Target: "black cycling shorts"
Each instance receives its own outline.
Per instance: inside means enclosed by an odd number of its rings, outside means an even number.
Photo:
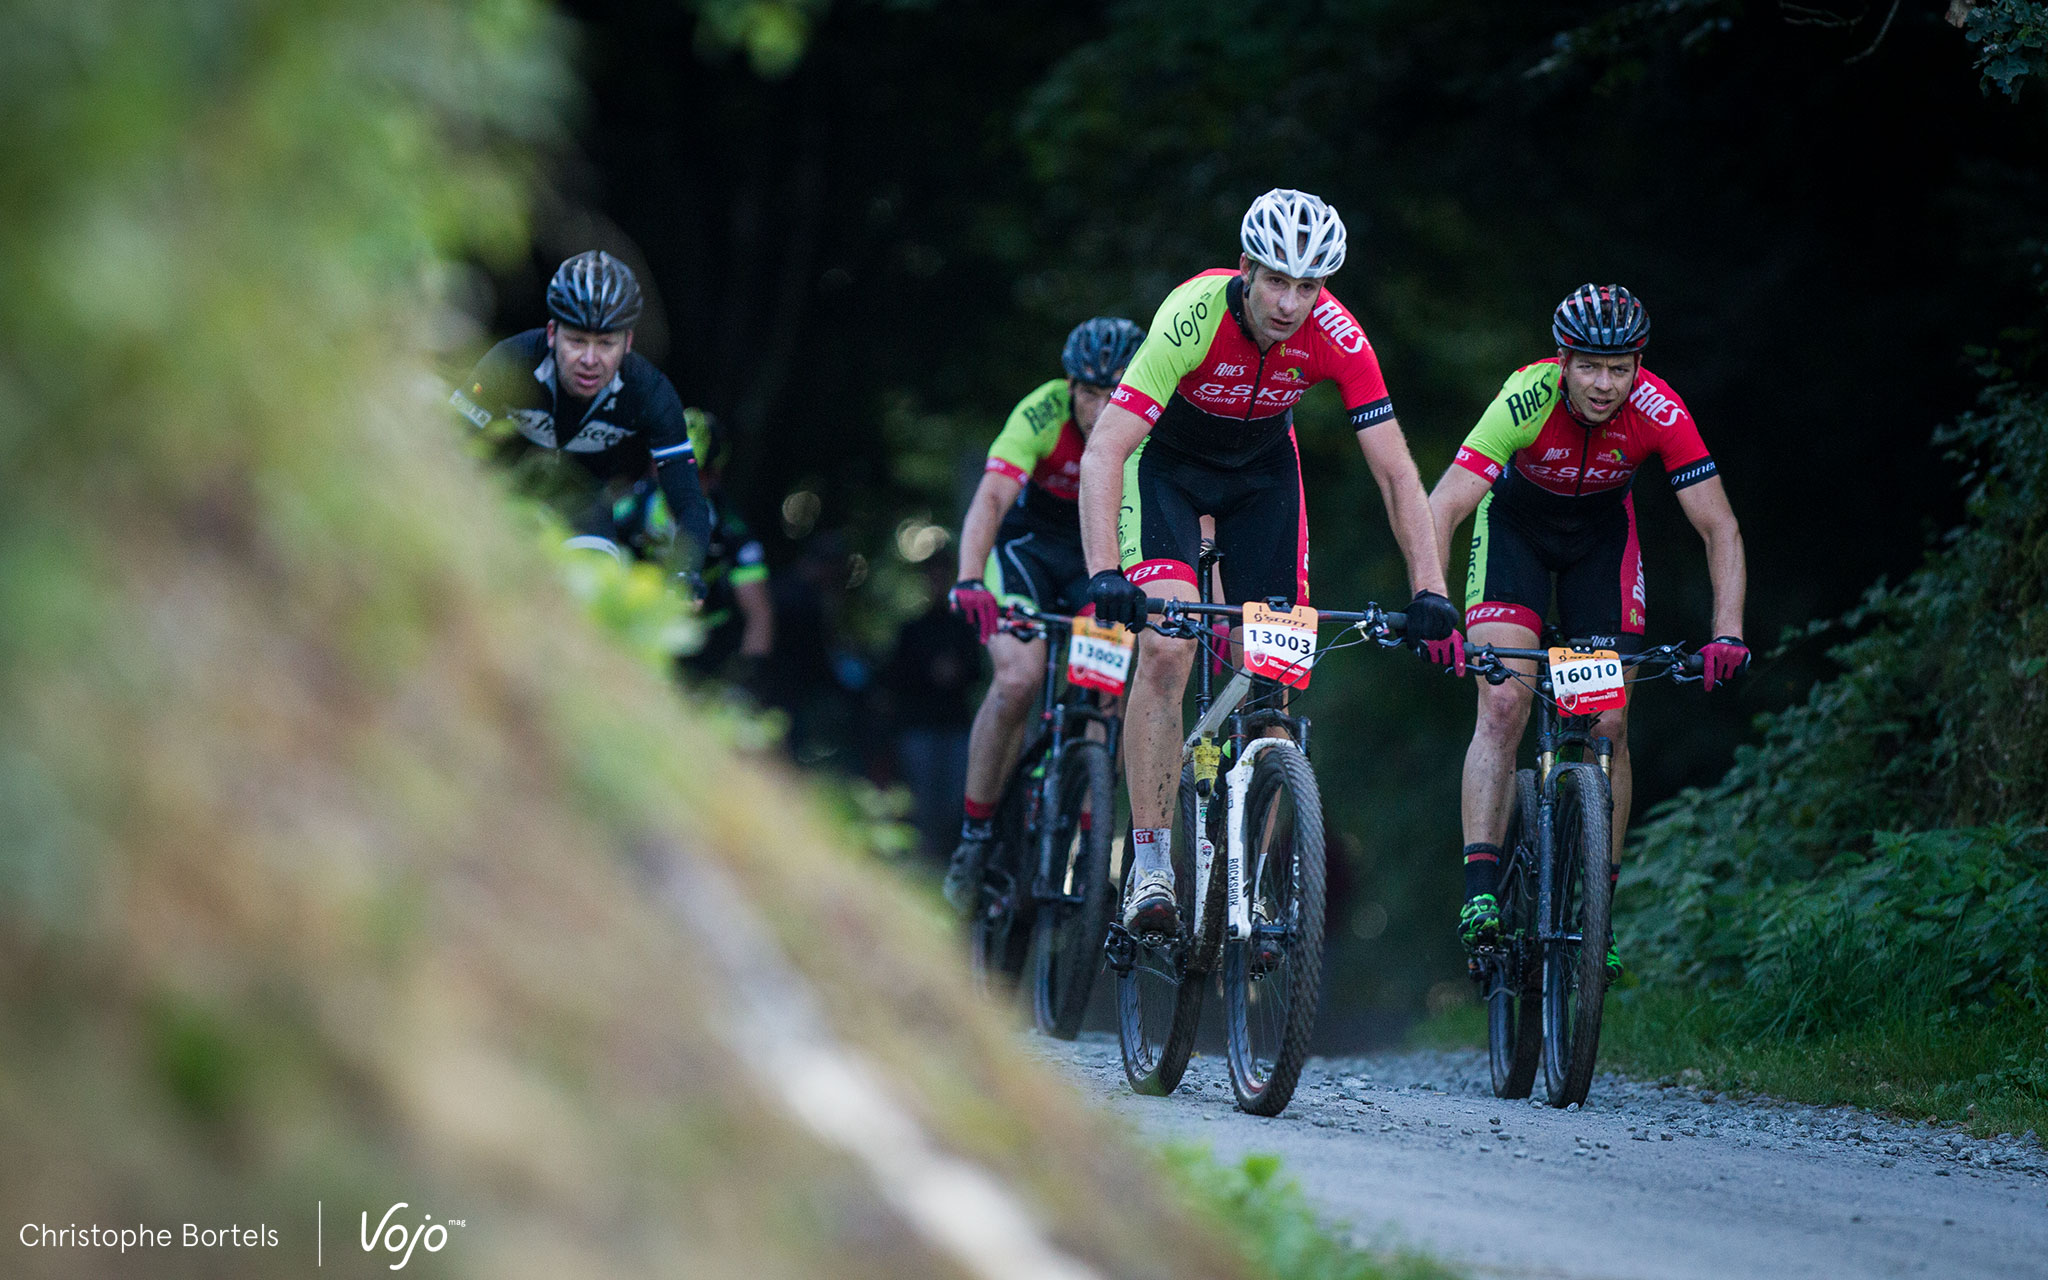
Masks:
[[[1490,492],[1481,502],[1475,516],[1466,591],[1466,625],[1508,621],[1541,635],[1555,586],[1557,623],[1567,637],[1641,636],[1646,630],[1646,592],[1632,499],[1592,508],[1588,518],[1572,527],[1528,518]]]
[[[1001,603],[1028,602],[1046,611],[1074,613],[1088,603],[1088,576],[1076,514],[1071,529],[1051,527],[1045,520],[1031,518],[1021,506],[1012,508],[1002,521],[984,573],[984,583]]]
[[[1298,451],[1291,426],[1285,437],[1242,466],[1224,469],[1181,453],[1153,437],[1141,442],[1126,464],[1119,527],[1122,566],[1132,582],[1140,585],[1174,579],[1198,587],[1196,570],[1201,534],[1199,518],[1207,514],[1215,519],[1224,602],[1234,604],[1280,596],[1299,604],[1308,602],[1308,539]]]

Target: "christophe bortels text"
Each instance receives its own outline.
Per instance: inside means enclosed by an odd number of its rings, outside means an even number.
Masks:
[[[21,1227],[18,1237],[22,1245],[34,1248],[114,1248],[124,1253],[130,1249],[205,1248],[276,1248],[279,1243],[278,1231],[266,1225],[209,1227],[187,1222],[178,1228],[141,1225],[116,1228],[70,1224],[60,1227],[28,1222]]]

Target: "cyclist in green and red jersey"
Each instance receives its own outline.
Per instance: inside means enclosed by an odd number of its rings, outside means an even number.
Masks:
[[[1078,613],[1087,603],[1087,575],[1075,505],[1085,440],[1145,334],[1134,322],[1117,317],[1097,317],[1074,328],[1061,352],[1065,378],[1049,380],[1019,402],[991,446],[983,475],[964,520],[959,553],[959,581],[949,594],[955,610],[975,626],[992,659],[993,680],[975,717],[969,741],[962,839],[953,856],[943,888],[949,901],[962,912],[972,906],[991,841],[993,812],[1021,744],[1023,727],[1037,700],[1045,663],[1043,638],[1029,642],[996,631],[1000,606],[1023,601],[1047,610]]]
[[[1640,648],[1647,621],[1645,586],[1630,487],[1638,467],[1654,456],[1664,467],[1683,510],[1706,544],[1716,639],[1703,648],[1707,690],[1739,674],[1749,659],[1741,637],[1746,575],[1741,535],[1713,461],[1686,406],[1672,387],[1640,364],[1650,325],[1641,303],[1620,286],[1585,285],[1558,305],[1552,325],[1558,354],[1513,373],[1467,438],[1430,498],[1438,545],[1447,549],[1454,530],[1476,512],[1467,581],[1465,618],[1473,643],[1525,648],[1536,646],[1554,588],[1561,631],[1626,650]],[[1498,935],[1497,872],[1513,791],[1514,756],[1528,719],[1532,695],[1525,683],[1479,684],[1478,719],[1464,767],[1462,801],[1466,894],[1459,930],[1468,947],[1490,942]],[[1614,805],[1611,863],[1616,875],[1629,814],[1632,776],[1625,707],[1601,713],[1595,732],[1615,743],[1611,780]],[[1610,944],[1608,963],[1618,970],[1620,960]]]
[[[1308,598],[1307,525],[1291,409],[1311,385],[1337,382],[1364,455],[1379,487],[1417,595],[1409,608],[1411,639],[1432,642],[1435,658],[1462,668],[1462,649],[1423,490],[1370,344],[1359,322],[1322,284],[1345,257],[1345,230],[1335,211],[1315,195],[1276,188],[1255,200],[1242,221],[1239,267],[1203,272],[1171,292],[1089,441],[1082,463],[1081,518],[1098,617],[1127,624],[1141,620],[1146,595],[1194,600],[1201,516],[1214,517],[1224,595],[1231,601]],[[1182,698],[1194,655],[1194,643],[1146,632],[1127,706],[1125,736],[1136,876],[1123,921],[1132,932],[1171,932],[1177,925],[1169,840],[1180,758]]]

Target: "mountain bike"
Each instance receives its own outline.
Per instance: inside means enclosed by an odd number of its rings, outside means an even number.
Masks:
[[[1475,976],[1486,1002],[1490,1071],[1494,1093],[1501,1098],[1527,1098],[1541,1064],[1551,1107],[1584,1102],[1595,1068],[1606,986],[1611,903],[1611,741],[1593,734],[1597,713],[1626,702],[1629,684],[1664,675],[1683,683],[1699,680],[1703,661],[1671,644],[1626,656],[1576,640],[1568,645],[1538,650],[1466,645],[1467,670],[1495,685],[1518,679],[1534,690],[1538,717],[1536,766],[1516,772],[1515,795],[1499,871],[1500,940],[1474,952]],[[1510,658],[1534,662],[1534,674],[1509,667]]]
[[[1015,603],[1005,609],[1000,627],[1023,640],[1047,639],[1039,723],[1021,752],[996,809],[993,846],[985,865],[978,902],[968,928],[974,970],[986,987],[1003,987],[1027,975],[1034,1023],[1042,1033],[1068,1040],[1077,1037],[1102,960],[1102,945],[1113,905],[1111,846],[1115,828],[1115,760],[1121,734],[1116,700],[1128,676],[1134,645],[1124,630]],[[1089,726],[1100,726],[1099,736],[1089,736]]]
[[[1196,724],[1185,740],[1172,855],[1181,924],[1177,934],[1135,936],[1113,919],[1104,946],[1117,982],[1119,1041],[1126,1078],[1138,1093],[1164,1096],[1177,1088],[1191,1054],[1209,977],[1215,974],[1223,992],[1230,1077],[1237,1105],[1248,1113],[1272,1117],[1286,1108],[1305,1062],[1321,995],[1326,871],[1322,803],[1308,756],[1310,720],[1287,712],[1284,689],[1305,686],[1313,663],[1332,649],[1370,642],[1393,646],[1405,631],[1405,616],[1370,605],[1362,612],[1319,612],[1278,599],[1238,606],[1212,604],[1209,587],[1220,553],[1205,543],[1198,565],[1200,603],[1147,599],[1148,625],[1165,635],[1198,640]],[[1219,693],[1213,687],[1217,618],[1244,624],[1244,662]],[[1317,627],[1330,622],[1348,624],[1345,635],[1318,650]],[[1129,894],[1135,871],[1127,858],[1122,893]]]

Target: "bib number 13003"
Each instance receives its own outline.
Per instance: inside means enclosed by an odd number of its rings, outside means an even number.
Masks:
[[[1304,688],[1308,685],[1316,648],[1317,611],[1307,606],[1298,606],[1290,610],[1276,610],[1260,603],[1247,603],[1243,609],[1245,667],[1251,674],[1275,680],[1296,688]]]

